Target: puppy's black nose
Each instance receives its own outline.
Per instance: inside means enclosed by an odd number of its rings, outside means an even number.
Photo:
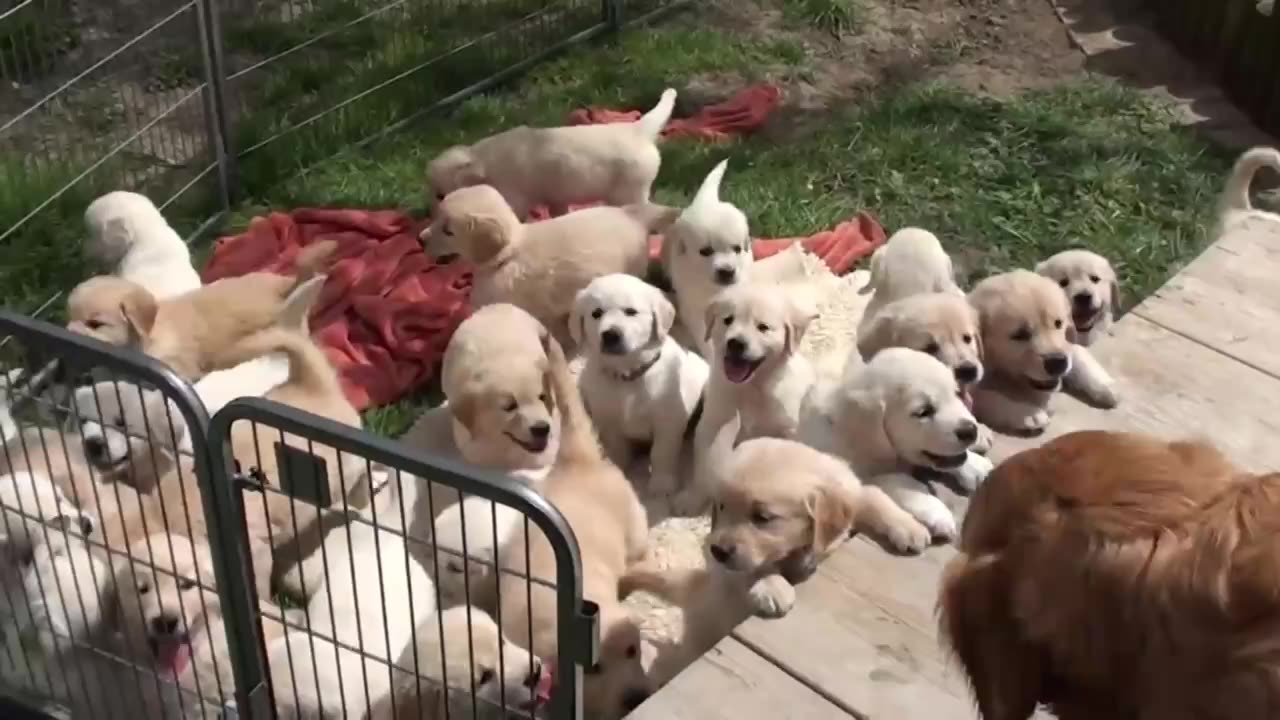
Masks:
[[[1076,307],[1088,309],[1092,307],[1093,303],[1093,297],[1091,293],[1087,292],[1082,292],[1075,294],[1072,298],[1072,302]]]
[[[549,437],[551,429],[551,427],[549,423],[545,421],[538,421],[529,426],[529,432],[532,438],[543,440]]]
[[[728,354],[735,357],[741,357],[746,351],[746,344],[740,337],[730,337],[726,343],[726,349]]]
[[[716,283],[723,285],[729,285],[735,282],[736,278],[736,270],[733,268],[717,268],[714,274]]]
[[[164,614],[156,617],[151,620],[151,628],[153,633],[157,635],[170,636],[174,635],[178,629],[179,621],[177,617],[168,614]]]
[[[712,544],[709,549],[712,556],[716,561],[723,564],[728,562],[733,557],[733,550],[719,545]]]
[[[648,699],[650,693],[643,689],[633,688],[626,691],[622,699],[622,703],[624,711],[629,712],[635,709]]]
[[[1043,365],[1046,372],[1055,377],[1063,374],[1067,371],[1069,364],[1068,357],[1062,353],[1052,353],[1043,356]]]
[[[966,444],[971,444],[976,441],[978,434],[978,429],[976,424],[968,421],[964,421],[956,427],[954,432],[957,439]]]
[[[620,331],[615,328],[609,328],[602,331],[600,336],[601,340],[601,347],[608,349],[615,349],[619,347],[622,340],[622,335]]]
[[[978,370],[977,366],[971,363],[965,363],[955,367],[954,375],[957,381],[963,384],[972,383],[978,378]]]
[[[106,455],[106,444],[103,438],[97,437],[84,438],[84,444],[85,452],[89,455],[91,459],[99,459]]]

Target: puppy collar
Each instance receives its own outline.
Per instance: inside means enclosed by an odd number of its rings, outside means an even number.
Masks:
[[[606,374],[613,379],[622,382],[631,382],[645,375],[662,357],[662,353],[660,349],[652,359],[629,371],[625,372],[617,372],[607,369]]]

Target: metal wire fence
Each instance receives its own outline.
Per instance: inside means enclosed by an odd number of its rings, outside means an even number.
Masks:
[[[298,717],[581,718],[583,673],[599,655],[594,605],[584,600],[578,544],[562,516],[539,495],[521,484],[412,452],[397,443],[265,399],[235,399],[208,418],[201,382],[189,386],[159,362],[2,310],[0,332],[10,336],[0,409],[0,705],[9,717],[137,718]],[[552,623],[550,648],[533,651],[534,624]],[[532,564],[531,553],[555,561]]]
[[[425,114],[502,82],[556,51],[684,3],[680,0],[185,0],[0,0],[0,250],[7,260],[0,275],[11,305],[33,315],[60,311],[48,288],[70,288],[81,272],[66,256],[81,240],[80,214],[91,199],[109,190],[128,189],[146,194],[191,238],[201,237],[242,194],[260,192],[295,171],[351,146],[393,132]]]

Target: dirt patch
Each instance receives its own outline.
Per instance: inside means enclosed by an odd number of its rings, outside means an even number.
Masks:
[[[796,43],[805,55],[803,66],[765,71],[760,74],[786,88],[785,102],[766,132],[782,138],[795,135],[820,122],[826,111],[852,105],[873,93],[918,80],[937,79],[986,96],[1008,97],[1029,89],[1047,87],[1079,75],[1084,68],[1084,56],[1074,47],[1049,2],[1042,0],[860,0],[852,28],[837,37],[783,11],[787,0],[715,0],[696,21],[773,40],[783,39]],[[694,78],[690,83],[690,102],[720,99],[741,84],[741,77]]]

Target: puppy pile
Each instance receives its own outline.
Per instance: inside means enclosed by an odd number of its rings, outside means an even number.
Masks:
[[[600,662],[585,673],[584,699],[589,717],[621,718],[747,616],[782,617],[795,602],[795,587],[851,534],[866,531],[895,552],[914,553],[957,536],[956,519],[930,487],[940,481],[971,493],[987,479],[994,433],[1040,433],[1050,423],[1049,398],[1061,390],[1103,409],[1117,404],[1112,381],[1087,348],[1109,325],[1118,282],[1107,260],[1087,251],[1062,252],[1034,268],[997,274],[963,292],[939,239],[918,227],[898,231],[871,259],[870,303],[857,330],[856,349],[830,373],[798,351],[824,300],[802,284],[780,284],[765,263],[753,264],[747,213],[720,197],[729,163],[716,164],[684,209],[649,202],[662,159],[656,141],[675,104],[669,89],[655,107],[634,123],[541,129],[522,127],[442,153],[427,169],[437,212],[421,238],[430,255],[458,255],[475,265],[473,315],[457,329],[440,373],[447,403],[426,413],[401,441],[524,482],[560,510],[580,544],[584,596],[599,607]],[[326,461],[328,508],[269,492],[245,495],[252,579],[257,590],[277,711],[284,717],[470,717],[476,697],[532,712],[543,702],[558,653],[556,590],[552,543],[514,509],[290,436],[240,423],[231,437],[236,461],[270,488],[282,486],[274,443],[306,449]],[[86,707],[125,700],[78,688],[119,684],[97,654],[68,645],[66,638],[122,656],[162,678],[135,700],[152,716],[204,716],[195,694],[212,703],[231,702],[231,676],[203,514],[182,416],[158,391],[102,377],[74,392],[68,427],[6,428],[6,448],[60,448],[59,453],[7,452],[0,492],[4,509],[26,507],[0,538],[5,577],[28,592],[1,610],[18,617],[34,604],[46,618],[19,618],[41,642],[19,648],[26,662],[61,668],[62,693]],[[67,303],[71,329],[157,358],[191,382],[212,413],[235,397],[260,396],[357,428],[361,418],[342,395],[333,368],[307,335],[306,317],[319,292],[332,244],[309,245],[292,276],[257,273],[201,285],[185,246],[146,197],[120,192],[101,197],[86,212],[92,254],[114,269],[75,288]],[[705,567],[663,568],[651,555],[649,528],[666,517],[709,515]],[[622,599],[642,590],[681,608],[684,635],[655,654]],[[87,591],[73,607],[30,589],[52,578],[72,579]],[[671,291],[650,284],[649,236],[664,233],[660,267]],[[552,208],[551,220],[526,222],[539,205]],[[288,611],[274,604],[282,593],[302,606]],[[602,200],[606,205],[568,212],[569,206]]]

